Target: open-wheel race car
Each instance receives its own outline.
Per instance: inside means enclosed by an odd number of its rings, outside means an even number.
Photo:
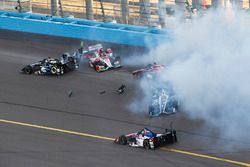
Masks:
[[[88,47],[88,50],[84,51],[84,56],[87,60],[88,59],[89,66],[93,68],[98,72],[102,72],[108,70],[108,69],[117,68],[121,67],[120,61],[120,57],[118,56],[114,56],[112,51],[111,48],[104,50],[102,45],[101,44],[97,44]]]
[[[154,79],[159,72],[165,68],[165,66],[160,64],[154,63],[153,64],[149,64],[143,68],[133,71],[132,74],[138,78],[146,77],[148,79]]]
[[[177,142],[177,138],[176,131],[172,129],[166,129],[164,133],[159,134],[155,133],[147,128],[145,128],[137,132],[125,135],[122,135],[114,140],[114,144],[115,143],[122,145],[128,145],[132,147],[139,147],[147,149],[153,149],[164,146],[168,144],[176,143]]]
[[[158,88],[154,90],[153,89],[151,102],[149,106],[149,116],[152,117],[153,117],[165,114],[166,115],[172,114],[176,113],[177,110],[179,105],[178,99],[177,99],[175,94],[171,87],[167,87],[169,88]]]
[[[27,65],[21,69],[21,72],[25,74],[34,74],[32,73],[39,75],[61,75],[70,71],[72,71],[79,67],[79,63],[81,55],[80,51],[81,49],[78,50],[71,55],[68,53],[64,53],[60,58],[60,59],[51,58],[51,57],[46,58],[39,62]]]

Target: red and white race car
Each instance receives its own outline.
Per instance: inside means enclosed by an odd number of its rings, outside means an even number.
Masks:
[[[117,68],[121,67],[120,61],[120,57],[118,56],[113,56],[113,51],[109,48],[105,50],[104,50],[102,45],[101,44],[97,44],[88,47],[88,50],[84,51],[84,56],[89,62],[89,66],[93,68],[98,72],[106,71],[107,70],[113,68]]]
[[[139,78],[145,77],[149,79],[150,79],[154,78],[156,74],[165,68],[165,66],[163,65],[158,64],[154,63],[155,64],[149,64],[145,67],[134,71],[132,73],[133,75]]]
[[[114,144],[115,143],[122,145],[128,145],[132,147],[141,147],[147,149],[154,149],[158,147],[165,146],[165,145],[177,142],[177,140],[176,131],[172,129],[166,129],[165,133],[158,134],[153,132],[147,128],[145,128],[137,132],[125,135],[122,135],[114,140]]]

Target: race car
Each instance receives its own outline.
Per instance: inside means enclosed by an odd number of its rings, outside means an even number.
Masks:
[[[21,69],[21,73],[22,72],[25,74],[34,74],[32,73],[39,75],[61,75],[65,73],[73,70],[79,67],[79,63],[81,55],[80,51],[79,53],[80,48],[79,50],[75,52],[71,55],[68,53],[64,53],[60,58],[60,59],[51,58],[51,57],[46,58],[39,62],[27,65]]]
[[[150,117],[153,117],[165,114],[167,115],[176,113],[179,104],[177,99],[172,88],[168,87],[169,88],[155,88],[157,89],[153,90],[151,104],[150,103],[148,112]]]
[[[122,135],[114,140],[114,144],[115,143],[122,145],[128,145],[132,147],[139,147],[147,149],[153,149],[164,146],[168,144],[176,143],[177,141],[177,139],[176,130],[171,129],[167,129],[166,128],[165,133],[159,134],[153,132],[147,128],[143,128],[143,129],[137,132],[125,135]]]
[[[154,64],[149,64],[145,67],[134,71],[131,73],[138,78],[146,77],[148,79],[153,79],[158,75],[156,74],[165,68],[165,67],[166,66],[162,65],[156,63],[152,63]]]
[[[105,50],[104,50],[102,45],[101,44],[97,44],[88,47],[88,50],[84,51],[84,56],[87,60],[88,58],[89,66],[93,68],[98,72],[102,72],[112,68],[117,68],[121,67],[120,61],[120,57],[118,56],[113,56],[113,51],[109,48]]]

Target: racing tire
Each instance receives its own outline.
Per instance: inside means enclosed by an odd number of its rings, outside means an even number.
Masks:
[[[54,74],[58,73],[57,72],[57,69],[54,65],[51,69],[51,73]]]
[[[68,57],[68,62],[74,63],[75,62],[73,57]]]
[[[143,73],[141,72],[137,72],[139,73],[132,74],[134,75],[136,79],[142,79],[143,77]]]
[[[136,143],[136,139],[134,138],[128,137],[127,139],[128,143],[134,143],[135,144]]]
[[[165,146],[168,142],[168,138],[164,136],[161,136],[160,139],[160,146]]]
[[[176,134],[174,136],[174,141],[175,143],[179,141],[178,140]]]
[[[168,137],[170,143],[175,143],[179,140],[177,140],[176,130],[166,129],[166,133],[171,132],[172,133],[171,136]]]
[[[99,66],[97,62],[93,62],[95,63],[92,63],[93,67],[96,72],[99,72]]]
[[[149,111],[149,118],[152,118],[153,116],[153,112],[151,111]]]
[[[63,68],[61,67],[57,68],[56,67],[57,73],[56,73],[58,76],[63,74],[64,72],[63,73]]]
[[[116,61],[120,61],[121,60],[120,56],[116,56],[115,58],[114,56],[114,63]]]
[[[174,133],[171,138],[171,142],[169,143],[176,143],[177,141],[177,137]]]
[[[32,74],[32,67],[30,66],[26,66],[23,70],[24,73],[27,74]]]
[[[92,62],[90,60],[89,62],[89,67],[93,68],[94,66]]]
[[[121,145],[126,145],[127,143],[127,139],[125,135],[123,135],[119,137],[118,143]]]
[[[41,71],[39,70],[37,71],[35,71],[36,76],[37,75],[41,75]]]
[[[161,145],[161,141],[158,137],[158,140],[154,140],[153,145],[154,143],[154,149],[156,149],[160,147]]]
[[[173,134],[173,143],[174,143],[178,142],[177,135],[176,136],[176,131],[174,129]]]
[[[94,68],[96,72],[100,72],[100,66],[98,65],[94,65]]]
[[[150,118],[154,117],[155,113],[154,115],[155,111],[154,113],[154,107],[151,105],[150,104],[148,111],[148,113]]]
[[[62,67],[60,73],[62,76],[64,73],[64,69]]]
[[[150,144],[148,139],[146,139],[143,141],[143,145],[146,150],[149,150],[150,148]]]
[[[174,107],[173,106],[172,113],[176,113],[176,108]]]

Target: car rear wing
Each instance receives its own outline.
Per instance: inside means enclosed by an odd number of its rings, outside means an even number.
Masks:
[[[95,44],[97,45],[92,45],[88,47],[88,50],[91,51],[97,50],[103,48],[102,44]]]

